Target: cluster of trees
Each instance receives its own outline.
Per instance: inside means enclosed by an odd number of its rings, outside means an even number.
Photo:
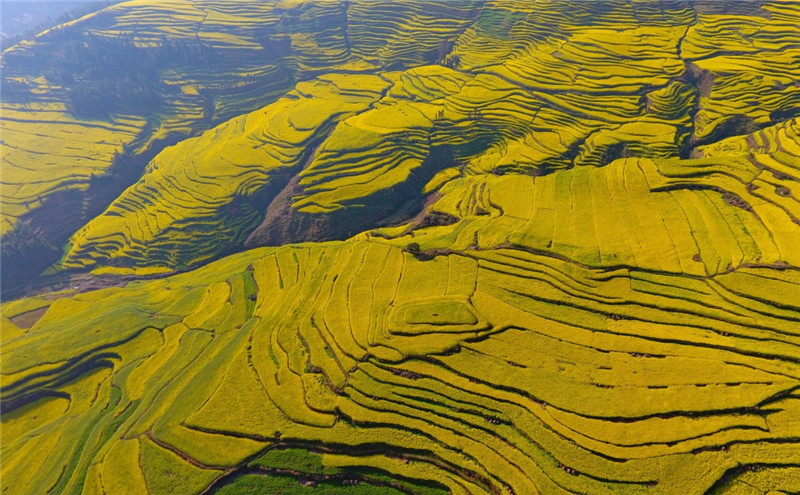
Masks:
[[[11,230],[4,235],[0,241],[0,249],[5,257],[14,256],[20,256],[29,251],[40,242],[38,234],[28,222],[21,221]]]
[[[122,151],[115,151],[112,157],[111,164],[103,173],[98,175],[92,174],[90,181],[89,191],[93,192],[97,191],[101,192],[105,192],[111,187],[117,186],[115,188],[125,187],[139,178],[142,174],[148,162],[151,157],[152,153],[137,154],[132,150],[133,146],[127,144],[122,146]],[[120,189],[117,193],[121,193]]]

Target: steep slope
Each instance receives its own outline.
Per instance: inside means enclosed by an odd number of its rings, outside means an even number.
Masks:
[[[3,103],[4,284],[8,262],[37,258],[36,240],[61,257],[44,280],[61,283],[29,297],[4,301],[0,313],[0,477],[8,494],[104,493],[625,494],[800,493],[800,120],[798,108],[800,5],[793,2],[373,1],[342,2],[137,0],[113,7],[48,33],[3,55],[3,83],[15,91]],[[26,283],[43,265],[10,264]],[[129,55],[126,69],[107,55]],[[121,71],[119,80],[102,77],[101,70]]]
[[[751,265],[800,266],[800,236],[800,204],[795,197],[800,170],[800,122],[796,119],[751,135],[732,138],[700,149],[705,158],[681,160],[619,159],[604,167],[578,167],[539,177],[508,175],[501,177],[482,175],[453,180],[440,190],[441,197],[427,209],[427,216],[448,216],[462,220],[454,225],[417,229],[419,224],[375,233],[417,243],[424,249],[488,249],[511,246],[551,253],[594,267],[626,266],[661,272],[713,275]]]
[[[800,325],[797,203],[793,196],[799,170],[800,142],[796,120],[700,148],[703,158],[682,160],[619,159],[604,167],[577,167],[543,176],[473,176],[450,181],[422,216],[407,225],[365,233],[354,240],[254,249],[177,276],[85,293],[73,290],[5,303],[2,318],[3,477],[22,492],[113,492],[118,484],[153,493],[236,493],[256,487],[265,491],[302,490],[304,486],[369,493],[733,493],[742,485],[792,491],[800,457],[796,427]],[[452,226],[425,220],[450,215]]]
[[[4,276],[6,286],[26,282],[57,260],[68,237],[109,205],[111,201],[142,174],[145,164],[166,146],[273,102],[301,81],[332,70],[376,73],[387,67],[436,62],[439,44],[452,42],[473,15],[475,6],[469,1],[452,6],[438,2],[368,2],[354,8],[337,1],[293,2],[171,0],[164,2],[125,2],[48,31],[6,50],[2,56],[2,90],[3,176],[0,182],[3,209],[0,213],[0,233],[4,242],[4,265],[18,267]],[[387,25],[371,21],[384,15],[392,19]],[[384,40],[390,30],[395,41],[386,46]],[[61,135],[70,141],[65,147]],[[78,143],[83,152],[73,150]]]
[[[311,82],[299,83],[295,90],[261,110],[229,121],[195,138],[191,138],[165,150],[150,163],[142,179],[122,194],[104,214],[93,220],[74,236],[64,267],[79,267],[89,264],[120,266],[133,265],[144,266],[159,265],[169,267],[196,264],[239,245],[260,220],[263,202],[285,187],[292,175],[297,173],[315,145],[336,122],[373,104],[391,84],[386,79],[370,75],[350,75],[347,79],[324,75]]]
[[[378,101],[355,110],[332,129],[323,123],[314,132],[322,143],[301,171],[296,160],[290,174],[300,174],[282,192],[257,188],[211,201],[227,207],[213,212],[211,221],[230,225],[223,241],[208,249],[206,241],[187,232],[208,232],[209,215],[205,205],[195,205],[194,212],[172,211],[171,204],[157,199],[172,194],[190,194],[197,179],[164,169],[165,177],[149,174],[73,238],[62,265],[73,269],[110,263],[136,267],[159,265],[170,269],[189,265],[238,248],[249,235],[247,246],[273,245],[294,241],[344,238],[368,228],[401,221],[418,211],[426,195],[439,187],[424,188],[437,172],[456,167],[462,176],[515,173],[541,175],[577,166],[602,166],[619,157],[669,158],[697,153],[694,147],[724,132],[755,129],[785,118],[796,106],[789,79],[797,76],[797,64],[763,65],[775,55],[790,57],[800,34],[788,20],[794,12],[784,5],[766,6],[762,13],[772,18],[697,13],[685,4],[657,10],[623,3],[527,5],[486,3],[477,15],[439,65],[425,65],[389,76],[393,84]],[[261,225],[256,230],[252,221],[231,220],[227,210],[239,210],[238,202],[271,204]],[[785,86],[774,91],[735,82],[751,72]],[[178,231],[158,220],[154,208],[184,222]],[[359,86],[358,74],[336,73],[326,75],[353,87]],[[396,49],[395,56],[408,65],[424,61],[404,59],[405,50],[391,41],[384,50]],[[203,149],[193,161],[230,161]],[[505,52],[486,60],[478,54],[488,44]],[[739,18],[745,19],[735,38],[724,29]],[[357,26],[350,26],[352,40],[368,38]],[[142,252],[143,241],[153,239],[153,254]],[[156,246],[162,243],[174,252],[169,257],[159,253]],[[280,154],[281,144],[265,143],[265,150]],[[395,22],[372,29],[398,29]],[[213,132],[233,129],[236,124],[226,124]],[[370,15],[380,19],[386,13],[378,9]],[[188,142],[180,153],[193,154]],[[235,190],[236,179],[222,187]],[[170,151],[156,161],[170,160]],[[721,47],[709,40],[723,38]],[[120,219],[119,208],[130,212]],[[564,177],[590,173],[587,169]],[[734,104],[733,93],[744,104]],[[142,196],[141,189],[156,191]]]

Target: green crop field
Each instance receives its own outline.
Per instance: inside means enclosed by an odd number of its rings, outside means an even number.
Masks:
[[[0,317],[0,494],[80,494],[493,494],[770,495],[800,493],[800,3],[794,0],[600,0],[136,0],[113,3],[12,45],[0,57],[0,230],[2,274]]]

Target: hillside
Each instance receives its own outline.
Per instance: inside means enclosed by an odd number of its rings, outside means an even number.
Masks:
[[[666,1],[275,1],[138,0],[114,5],[12,47],[2,54],[2,331],[0,335],[0,489],[4,493],[416,493],[759,494],[800,492],[800,39],[800,3],[785,1],[738,3]]]

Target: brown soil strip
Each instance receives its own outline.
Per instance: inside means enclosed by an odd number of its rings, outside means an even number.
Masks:
[[[13,323],[20,328],[24,329],[28,329],[32,327],[46,312],[49,306],[47,306],[42,308],[26,312],[16,316],[9,318]]]

